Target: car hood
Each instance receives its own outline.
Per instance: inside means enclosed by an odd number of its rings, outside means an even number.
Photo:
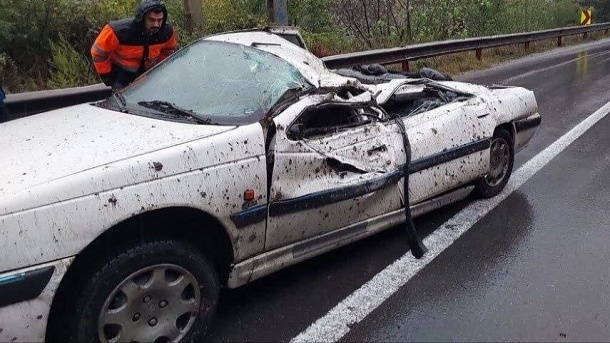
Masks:
[[[84,171],[198,139],[215,135],[234,129],[234,126],[221,126],[199,125],[173,122],[139,116],[108,110],[89,104],[81,104],[0,124],[0,200],[0,209],[3,202],[8,201],[21,192]]]

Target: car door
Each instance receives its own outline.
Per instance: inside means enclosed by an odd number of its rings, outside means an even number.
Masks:
[[[493,116],[489,107],[479,98],[468,95],[454,97],[454,98],[441,104],[437,103],[433,109],[412,114],[406,113],[402,117],[411,145],[412,154],[411,158],[409,188],[411,205],[443,193],[473,180],[486,173],[489,167],[489,149],[494,126]],[[434,101],[434,92],[426,94],[428,101]],[[442,100],[443,95],[439,95],[438,100]]]
[[[274,161],[269,194],[270,201],[266,245],[267,250],[344,228],[364,231],[366,227],[357,223],[400,208],[400,196],[396,186],[404,160],[399,159],[405,153],[395,151],[395,142],[401,142],[401,135],[396,126],[389,126],[375,118],[381,114],[368,106],[332,102],[320,104],[320,96],[310,96],[293,105],[274,120],[277,131],[270,151]]]

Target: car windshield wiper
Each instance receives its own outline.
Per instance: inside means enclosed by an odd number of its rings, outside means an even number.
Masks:
[[[116,91],[113,95],[118,106],[120,111],[125,112],[127,103],[124,97],[120,91]]]
[[[149,108],[160,112],[174,116],[180,117],[184,117],[192,119],[201,124],[210,124],[212,120],[209,118],[203,118],[198,114],[190,110],[184,109],[177,106],[172,103],[166,101],[156,100],[151,101],[141,101],[137,103],[139,105],[143,107]]]

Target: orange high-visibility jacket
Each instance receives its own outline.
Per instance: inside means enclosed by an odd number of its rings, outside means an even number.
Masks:
[[[134,19],[129,18],[108,23],[102,30],[96,39],[91,49],[92,58],[95,69],[106,85],[111,86],[116,85],[125,86],[151,67],[165,59],[176,50],[176,34],[172,26],[167,21],[167,13],[164,6],[164,21],[158,32],[152,35],[143,34],[144,28],[143,19],[146,12],[151,9],[141,5]],[[142,3],[151,6],[158,5],[158,1],[143,1]]]

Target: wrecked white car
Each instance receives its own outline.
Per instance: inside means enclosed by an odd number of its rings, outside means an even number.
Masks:
[[[371,86],[329,71],[318,58],[278,36],[265,32],[240,32],[209,37],[189,45],[106,101],[64,108],[0,125],[0,139],[3,152],[0,183],[0,341],[192,341],[206,330],[215,312],[221,286],[238,287],[285,267],[405,222],[405,206],[413,217],[462,198],[472,191],[486,198],[500,193],[512,172],[514,154],[526,145],[541,122],[533,92],[520,88],[492,88],[455,82],[438,82],[425,79],[396,79]],[[404,194],[404,176],[408,177],[408,193]]]

